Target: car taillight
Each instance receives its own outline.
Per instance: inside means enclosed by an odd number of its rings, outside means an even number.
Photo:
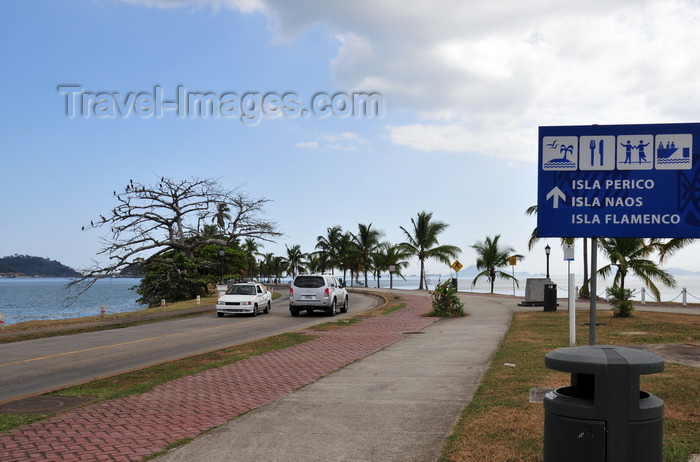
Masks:
[[[290,287],[289,292],[289,296],[292,297],[293,297],[293,292],[294,292],[293,288]]]
[[[324,291],[324,298],[329,298],[330,294],[329,288],[326,288]]]

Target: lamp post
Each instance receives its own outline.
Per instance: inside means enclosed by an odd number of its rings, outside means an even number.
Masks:
[[[548,279],[550,278],[549,269],[549,258],[551,250],[550,246],[548,244],[545,248],[546,258],[546,278]]]
[[[221,261],[221,277],[220,284],[222,284],[223,286],[224,280],[224,259],[225,251],[222,247],[221,249],[220,247],[219,254]]]

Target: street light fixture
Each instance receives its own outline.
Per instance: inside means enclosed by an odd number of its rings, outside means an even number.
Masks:
[[[549,269],[549,260],[551,249],[549,245],[548,244],[545,248],[546,258],[546,278],[548,279],[550,278]]]

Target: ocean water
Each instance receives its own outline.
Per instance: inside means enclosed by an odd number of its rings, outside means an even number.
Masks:
[[[5,325],[32,320],[48,320],[94,316],[99,315],[101,305],[105,305],[106,314],[138,310],[146,307],[137,303],[138,294],[131,288],[139,284],[140,278],[112,278],[99,280],[73,303],[69,305],[68,300],[76,294],[77,290],[64,287],[72,280],[68,278],[0,278],[0,312],[4,317]]]

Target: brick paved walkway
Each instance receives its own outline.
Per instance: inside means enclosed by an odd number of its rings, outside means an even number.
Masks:
[[[0,434],[0,461],[24,461],[31,460],[54,461],[139,461],[144,457],[163,450],[167,445],[187,437],[193,437],[240,414],[274,401],[342,367],[382,349],[403,338],[405,332],[417,331],[438,320],[423,315],[431,309],[428,295],[402,295],[408,306],[391,314],[368,319],[340,330],[316,332],[317,338],[306,343],[254,357],[223,367],[182,378],[159,386],[147,393],[120,399],[109,400],[68,411],[48,420]]]

